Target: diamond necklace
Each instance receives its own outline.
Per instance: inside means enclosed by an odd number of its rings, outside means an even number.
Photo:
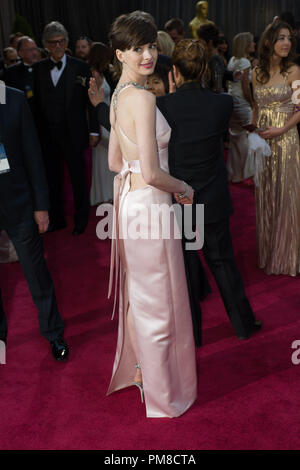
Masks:
[[[148,89],[148,85],[146,83],[145,87],[144,85],[140,85],[139,83],[131,81],[127,81],[129,82],[126,82],[121,85],[117,86],[117,87],[114,93],[113,100],[113,108],[116,109],[116,104],[118,96],[121,90],[130,85],[140,89],[144,89],[146,90]]]

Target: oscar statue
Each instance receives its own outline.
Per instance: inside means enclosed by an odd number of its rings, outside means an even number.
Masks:
[[[215,23],[207,19],[208,13],[208,2],[206,1],[199,1],[196,5],[196,16],[189,24],[189,28],[191,37],[194,39],[198,39],[198,35],[197,32],[200,26],[207,24],[213,24]]]

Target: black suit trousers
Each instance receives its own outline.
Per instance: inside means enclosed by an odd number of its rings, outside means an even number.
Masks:
[[[255,320],[253,312],[245,293],[243,281],[240,273],[236,265],[229,225],[229,215],[225,218],[215,222],[206,224],[204,219],[204,236],[202,249],[206,262],[216,281],[228,316],[238,336],[247,336],[253,330],[253,324]],[[196,220],[195,205],[192,206],[192,220],[182,218],[182,222],[184,227],[184,233],[187,237],[183,236],[183,250],[189,295],[192,315],[194,335],[196,346],[200,346],[202,341],[201,333],[202,329],[201,320],[201,308],[198,300],[203,300],[211,290],[200,259],[196,250],[186,250],[186,243],[194,242],[193,233],[196,229]]]
[[[184,258],[185,268],[192,318],[194,338],[196,347],[200,347],[202,343],[202,314],[199,300],[204,300],[211,291],[210,285],[203,266],[196,249],[186,249],[189,244],[196,244],[196,237],[194,236],[196,232],[196,204],[189,206],[190,212],[185,211],[184,205],[181,209],[182,245]]]
[[[65,159],[72,184],[75,208],[74,219],[74,224],[79,227],[84,227],[88,224],[89,208],[89,200],[86,185],[85,175],[84,154],[83,150],[77,148],[73,145],[70,137],[64,126],[57,126],[57,130],[53,125],[48,135],[42,139],[42,144],[43,154],[48,182],[50,199],[50,223],[59,223],[64,221],[64,214],[62,198],[63,174],[63,162]]]
[[[229,217],[214,223],[204,225],[204,240],[203,253],[206,261],[217,283],[227,314],[238,336],[246,336],[252,332],[255,319],[252,309],[245,293],[243,281],[235,262],[234,253],[229,226]]]
[[[0,224],[1,228],[6,230],[15,247],[21,265],[23,270],[34,302],[38,310],[38,318],[41,332],[43,336],[49,340],[55,339],[63,333],[64,329],[64,324],[59,312],[56,299],[53,282],[44,257],[42,238],[38,232],[37,225],[33,219],[13,226],[10,226],[3,223],[0,217]],[[6,336],[7,330],[7,326],[0,293],[0,338]]]
[[[189,296],[192,318],[194,339],[196,347],[200,347],[202,343],[202,315],[200,303],[200,300],[204,300],[207,294],[211,292],[211,289],[202,264],[197,252],[193,250],[186,251],[185,246],[187,240],[183,237],[182,241],[183,245],[183,251],[186,275]],[[188,239],[188,243],[192,242]]]

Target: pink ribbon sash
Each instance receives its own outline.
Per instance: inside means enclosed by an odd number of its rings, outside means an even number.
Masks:
[[[126,161],[123,157],[123,166],[122,170],[114,179],[114,208],[113,217],[112,240],[111,251],[110,272],[108,294],[108,298],[110,298],[113,287],[113,279],[115,278],[113,311],[111,320],[113,320],[115,313],[117,297],[117,291],[118,277],[120,272],[120,282],[121,280],[120,260],[119,239],[119,216],[123,201],[125,197],[130,190],[130,173],[141,174],[140,161],[136,160]],[[120,291],[122,288],[121,281],[120,283]]]

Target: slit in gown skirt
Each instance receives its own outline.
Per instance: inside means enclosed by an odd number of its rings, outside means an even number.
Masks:
[[[108,394],[131,385],[136,371],[134,365],[138,362],[141,366],[147,417],[177,417],[183,414],[195,401],[197,394],[197,384],[195,351],[190,307],[185,272],[181,241],[172,232],[169,239],[160,238],[156,239],[132,239],[124,237],[124,231],[134,223],[136,219],[131,209],[144,207],[149,215],[153,204],[172,206],[171,194],[158,190],[150,185],[130,192],[130,173],[141,173],[139,160],[124,161],[123,171],[115,177],[115,201],[114,233],[112,243],[110,291],[112,286],[112,277],[119,278],[119,322],[117,347],[110,386],[108,390]],[[156,133],[160,166],[163,170],[168,172],[168,143],[170,135],[170,129],[162,114],[156,109]],[[162,218],[157,218],[149,227],[149,220],[139,219],[140,224],[139,229],[140,233],[162,233]],[[130,341],[126,318],[129,306],[133,318],[139,357],[136,358]],[[174,227],[174,223],[169,224]]]

